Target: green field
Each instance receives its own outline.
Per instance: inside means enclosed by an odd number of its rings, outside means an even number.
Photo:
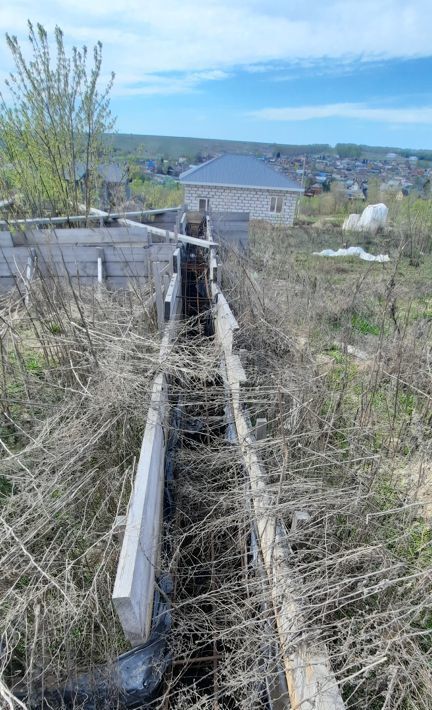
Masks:
[[[129,134],[116,133],[105,136],[117,155],[133,154],[138,158],[163,158],[176,159],[180,157],[193,158],[200,153],[204,155],[224,152],[243,153],[261,155],[268,152],[283,152],[284,154],[295,155],[310,153],[325,153],[332,152],[332,148],[326,144],[296,145],[224,140],[216,139]]]
[[[279,143],[243,141],[203,138],[182,137],[117,133],[106,135],[107,144],[113,149],[114,155],[118,158],[133,156],[138,159],[163,158],[173,160],[183,157],[193,160],[200,154],[205,156],[224,152],[253,154],[260,155],[279,152],[289,156],[313,154],[334,154],[337,150],[328,144],[315,144],[299,145]],[[383,159],[388,152],[394,152],[403,156],[416,155],[421,159],[428,159],[432,158],[432,152],[427,150],[415,150],[378,146],[346,144],[337,144],[346,148],[357,147],[356,153],[363,158],[374,159]]]

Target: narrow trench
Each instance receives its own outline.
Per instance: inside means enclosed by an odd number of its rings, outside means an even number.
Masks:
[[[259,668],[257,647],[254,658],[246,659],[241,631],[232,631],[233,619],[229,607],[230,603],[246,609],[248,605],[248,577],[254,575],[251,547],[251,524],[246,514],[236,522],[226,523],[225,501],[231,489],[244,485],[241,463],[236,461],[227,471],[225,456],[221,455],[221,465],[211,462],[212,452],[223,451],[234,448],[227,435],[228,425],[224,402],[224,382],[219,375],[204,381],[194,381],[190,375],[186,391],[198,393],[190,400],[190,395],[177,394],[177,415],[180,432],[174,453],[173,482],[174,514],[169,532],[182,543],[178,546],[173,588],[173,624],[169,644],[172,649],[172,665],[165,677],[161,693],[163,700],[160,705],[164,710],[191,707],[214,708],[220,710],[240,708],[268,708],[265,679],[259,672],[247,683],[255,687],[238,692],[238,681],[230,682],[227,672],[241,675],[243,665]],[[198,348],[205,338],[214,335],[208,284],[207,255],[195,247],[187,246],[182,263],[184,317],[190,325],[184,337],[191,343],[195,338]],[[261,610],[250,603],[251,624],[262,624]],[[200,475],[204,477],[202,498],[190,492],[199,488]]]
[[[228,411],[225,388],[221,374],[217,370],[201,376],[191,372],[172,384],[172,415],[165,462],[164,521],[161,551],[161,569],[171,570],[157,579],[152,635],[147,643],[124,653],[111,664],[72,675],[61,684],[37,688],[29,703],[30,708],[81,708],[88,710],[123,708],[153,708],[159,710],[187,710],[191,708],[222,710],[274,710],[287,706],[270,701],[269,677],[277,675],[274,630],[264,595],[252,520],[247,510],[246,480]],[[189,244],[183,251],[182,266],[183,314],[188,327],[184,334],[185,342],[201,349],[214,334],[208,276],[208,253]],[[28,701],[28,688],[14,688],[18,698]]]

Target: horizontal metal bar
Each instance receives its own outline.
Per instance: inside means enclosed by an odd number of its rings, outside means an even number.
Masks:
[[[166,212],[177,212],[181,207],[172,208],[134,211],[128,212],[115,212],[109,213],[98,210],[94,210],[88,215],[79,215],[48,217],[44,218],[42,217],[23,219],[16,219],[0,220],[0,226],[15,225],[42,225],[59,224],[81,222],[90,220],[94,221],[114,219],[115,220],[127,217],[139,217],[151,215],[162,214]],[[0,202],[0,207],[3,206]]]
[[[213,655],[198,657],[186,658],[174,659],[172,662],[173,666],[180,665],[205,664],[220,660],[223,656],[220,654],[213,654]]]

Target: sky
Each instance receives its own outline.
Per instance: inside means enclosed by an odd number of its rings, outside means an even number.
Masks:
[[[107,77],[112,69],[116,75],[111,102],[118,132],[163,135],[190,136],[293,144],[349,142],[411,148],[432,148],[432,0],[325,0],[321,3],[297,0],[101,0],[0,0],[0,34],[13,34],[25,43],[27,19],[42,23],[49,32],[57,24],[63,29],[67,44],[93,46],[99,39],[103,44],[103,66]],[[0,85],[13,67],[5,42],[0,40]]]

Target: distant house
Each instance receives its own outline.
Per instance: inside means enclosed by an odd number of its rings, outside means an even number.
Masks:
[[[313,183],[315,184],[310,185],[310,187],[306,189],[305,193],[304,193],[306,197],[311,197],[320,195],[323,191],[323,189],[322,184],[317,183]]]
[[[98,170],[99,177],[101,181],[100,190],[100,201],[102,209],[109,209],[118,206],[123,202],[129,200],[131,196],[130,186],[129,171],[128,167],[110,163],[111,164],[103,164],[99,165]]]
[[[99,193],[99,207],[103,209],[109,209],[113,207],[118,206],[123,202],[129,200],[131,195],[130,186],[129,170],[127,166],[123,167],[117,164],[111,163],[107,164],[100,164],[97,168],[97,178]],[[77,185],[83,187],[88,175],[85,164],[78,163],[74,167],[74,172],[73,179]],[[69,176],[65,175],[66,179],[70,180]]]
[[[300,185],[281,173],[276,171],[265,163],[251,156],[226,154],[190,169],[179,176],[185,190],[185,202],[190,210],[209,211],[215,214],[238,213],[247,213],[251,219],[267,220],[275,223],[293,225],[297,200],[303,189]]]

